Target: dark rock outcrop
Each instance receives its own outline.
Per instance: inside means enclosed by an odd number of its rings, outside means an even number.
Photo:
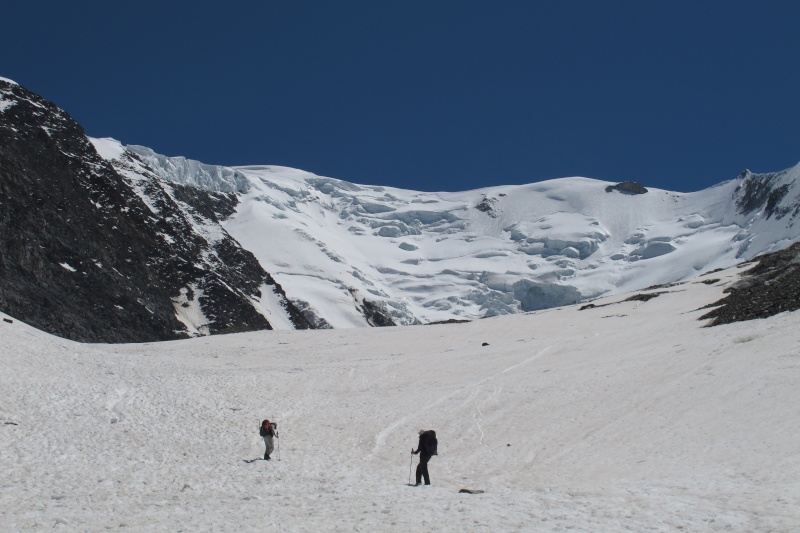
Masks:
[[[218,218],[228,216],[235,207],[235,197],[168,185],[144,173],[133,178],[100,157],[80,126],[68,114],[23,87],[0,80],[0,246],[0,310],[45,331],[75,340],[90,342],[146,342],[186,337],[190,331],[176,316],[180,298],[196,299],[210,333],[224,333],[271,328],[269,323],[253,304],[266,284],[278,294],[283,292],[252,256],[218,226]],[[302,314],[287,301],[283,303],[298,327],[309,327]],[[120,165],[142,165],[128,153]],[[202,230],[214,226],[213,238]]]
[[[659,296],[667,292],[661,291],[662,292],[644,293],[639,293],[632,295],[625,299],[620,301],[603,304],[596,304],[590,303],[582,306],[577,310],[581,311],[589,309],[594,309],[618,304],[624,302],[639,301],[646,302]]]
[[[383,307],[383,302],[377,302],[366,300],[362,301],[363,306],[362,311],[369,324],[376,327],[388,327],[396,325],[389,314]]]
[[[740,215],[747,215],[763,207],[767,219],[775,217],[778,221],[789,214],[793,220],[800,212],[800,197],[787,198],[790,192],[790,185],[782,179],[787,175],[787,171],[772,173],[757,174],[745,169],[737,178],[740,182],[733,194],[737,211]]]
[[[481,202],[475,206],[476,209],[487,214],[493,218],[497,218],[499,215],[496,210],[496,207],[498,200],[495,198],[484,197]]]
[[[387,311],[385,302],[374,301],[359,297],[357,290],[351,288],[349,291],[355,304],[356,309],[363,315],[370,326],[377,327],[386,327],[395,326],[396,324],[391,317],[391,314]]]
[[[649,191],[639,183],[632,181],[626,181],[614,185],[610,185],[605,188],[605,191],[609,193],[615,191],[617,191],[626,194],[644,194]]]
[[[747,320],[770,317],[782,312],[800,310],[800,243],[795,243],[790,247],[780,251],[764,255],[758,258],[758,263],[743,276],[741,280],[726,290],[727,296],[714,304],[716,308],[702,316],[699,320],[712,319],[708,326],[713,326]]]

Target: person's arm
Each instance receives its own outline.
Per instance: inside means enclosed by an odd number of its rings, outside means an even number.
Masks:
[[[418,445],[417,450],[414,450],[412,449],[411,453],[415,455],[419,453],[421,449],[422,445],[422,439],[421,436]]]

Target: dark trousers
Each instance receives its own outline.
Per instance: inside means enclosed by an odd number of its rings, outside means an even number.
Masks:
[[[431,456],[420,453],[420,461],[417,467],[416,472],[416,483],[420,484],[423,477],[426,485],[430,485],[430,479],[427,465],[429,460],[430,460]]]

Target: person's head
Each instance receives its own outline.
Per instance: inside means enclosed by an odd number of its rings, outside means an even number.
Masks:
[[[419,431],[419,435],[421,435],[427,431],[423,429],[422,429],[420,430]]]

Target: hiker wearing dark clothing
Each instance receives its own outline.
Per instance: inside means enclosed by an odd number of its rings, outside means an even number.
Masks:
[[[279,438],[277,431],[277,423],[272,423],[268,420],[264,420],[261,424],[259,432],[265,443],[266,448],[264,456],[264,460],[270,460],[270,455],[274,450],[274,442],[273,438]]]
[[[426,485],[430,485],[430,478],[427,465],[432,456],[437,454],[437,443],[435,431],[431,430],[419,430],[419,442],[416,450],[412,449],[411,454],[420,454],[420,461],[416,470],[416,486],[420,486],[423,478]]]

